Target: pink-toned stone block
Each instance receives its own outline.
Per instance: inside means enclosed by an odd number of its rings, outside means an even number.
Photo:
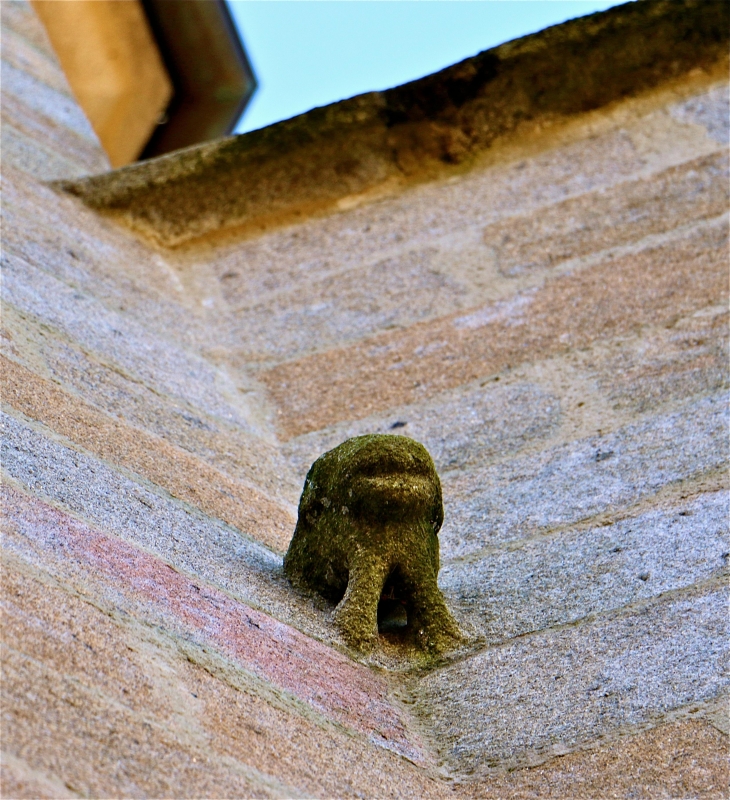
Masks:
[[[96,530],[47,505],[5,486],[4,491],[6,525],[59,557],[79,562],[112,592],[135,604],[147,618],[171,627],[178,635],[191,635],[222,653],[236,664],[304,701],[329,718],[366,735],[375,742],[418,762],[425,758],[420,742],[408,729],[401,714],[389,699],[389,684],[366,668],[271,617],[234,600],[219,590],[178,572],[160,560],[129,544]]]

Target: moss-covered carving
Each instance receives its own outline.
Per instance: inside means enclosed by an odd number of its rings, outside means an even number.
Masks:
[[[406,634],[419,649],[439,653],[457,644],[462,637],[438,587],[439,547],[437,535],[443,520],[441,485],[432,460],[424,446],[406,437],[391,435],[364,435],[349,440],[318,458],[308,472],[300,502],[297,526],[283,565],[287,576],[295,587],[319,594],[336,604],[335,620],[350,646],[367,651],[378,641],[378,607],[389,602],[403,605],[407,619]]]

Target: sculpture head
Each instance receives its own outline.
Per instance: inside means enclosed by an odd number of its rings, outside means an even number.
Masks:
[[[368,521],[413,521],[421,517],[428,522],[436,535],[443,521],[441,485],[432,460],[424,446],[407,437],[391,435],[365,435],[350,439],[317,459],[307,477],[300,504],[300,516],[325,513],[331,507],[334,512],[346,508],[350,517]]]
[[[380,434],[352,438],[319,457],[308,472],[300,501],[298,524],[283,564],[292,584],[338,603],[334,616],[347,641],[361,650],[372,646],[378,637],[378,607],[386,593],[389,602],[403,603],[415,642],[425,649],[439,651],[461,638],[457,626],[446,607],[436,581],[439,565],[438,532],[443,521],[441,485],[432,460],[422,444],[406,437]]]

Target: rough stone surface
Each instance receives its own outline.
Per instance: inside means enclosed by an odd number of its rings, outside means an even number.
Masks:
[[[236,247],[224,247],[211,276],[238,317],[229,343],[243,359],[272,360],[318,349],[323,344],[350,339],[375,330],[475,306],[541,283],[544,271],[536,267],[501,281],[494,241],[487,241],[484,233],[496,219],[504,230],[512,224],[523,229],[540,230],[545,207],[568,196],[593,206],[632,170],[643,176],[636,184],[644,194],[652,192],[652,177],[657,167],[671,167],[698,153],[716,150],[717,144],[692,126],[676,124],[667,132],[665,118],[657,114],[658,120],[605,133],[533,159],[470,174],[436,192],[428,185],[409,195],[407,207],[394,200],[375,205],[376,212],[356,209],[346,230],[337,229],[332,223],[274,232]],[[364,270],[377,291],[357,291],[357,276]],[[674,212],[657,198],[654,207],[642,208],[645,215],[657,209],[660,218]],[[716,179],[712,192],[723,195],[726,183]],[[401,270],[410,274],[411,293],[399,277]],[[260,337],[266,330],[277,330],[270,345]],[[301,327],[297,331],[280,323],[279,315]],[[334,248],[340,251],[336,261],[323,255]],[[620,188],[613,191],[614,203],[622,203]],[[669,137],[673,137],[657,151],[656,140]],[[622,205],[624,215],[631,217],[631,205]],[[562,260],[562,270],[575,264]],[[645,219],[643,225],[660,225]],[[710,174],[698,180],[712,180]]]
[[[518,451],[526,445],[549,437],[559,424],[561,415],[560,403],[557,397],[535,384],[522,382],[506,387],[497,384],[462,387],[460,391],[444,394],[426,403],[396,407],[383,416],[374,416],[328,428],[288,441],[285,448],[297,473],[305,474],[309,463],[320,453],[335,446],[345,439],[370,432],[385,433],[401,433],[423,443],[433,458],[439,474],[485,462],[491,457],[503,457],[508,453]]]
[[[727,207],[727,153],[714,153],[706,157],[688,162],[655,175],[649,180],[627,181],[619,187],[564,201],[526,217],[514,217],[484,229],[485,243],[493,248],[498,271],[509,277],[533,270],[559,267],[561,263],[613,248],[699,220],[713,218]]]
[[[38,380],[34,374],[0,357],[0,374],[3,380],[5,401],[29,417],[38,419],[58,433],[102,459],[114,463],[140,475],[166,490],[172,495],[199,507],[212,516],[218,517],[241,530],[269,529],[269,536],[258,535],[273,549],[284,550],[290,539],[293,517],[289,510],[264,495],[257,488],[230,480],[227,476],[143,430],[135,429],[99,411],[48,383]]]
[[[727,145],[730,141],[730,119],[727,113],[730,97],[727,86],[718,86],[705,95],[693,97],[671,108],[670,112],[674,118],[682,122],[694,124],[705,129],[708,135],[718,143]]]
[[[21,313],[41,319],[62,337],[77,341],[85,349],[102,355],[117,368],[152,387],[156,392],[188,403],[192,407],[201,406],[226,421],[234,422],[245,431],[256,431],[256,424],[252,423],[243,402],[236,397],[232,403],[225,395],[234,395],[224,383],[225,377],[207,362],[168,341],[151,340],[143,326],[119,313],[106,309],[101,302],[46,274],[8,253],[4,261],[4,298]]]
[[[215,780],[228,780],[226,792],[239,797],[245,792],[235,784],[247,777],[259,791],[262,783],[277,796],[355,794],[362,790],[375,796],[406,797],[414,792],[428,797],[439,796],[435,781],[386,749],[372,747],[355,780],[349,765],[362,753],[363,741],[283,695],[273,693],[243,671],[230,668],[188,640],[176,639],[158,626],[146,626],[91,592],[75,591],[68,584],[56,583],[18,563],[7,577],[7,601],[2,611],[17,654],[18,650],[84,692],[99,707],[99,718],[114,723],[118,742],[134,736],[140,743],[120,770],[114,746],[102,747],[92,765],[79,760],[76,755],[97,738],[82,712],[65,706],[70,701],[45,692],[34,697],[53,715],[80,749],[74,752],[49,727],[40,734],[18,713],[9,719],[26,762],[13,761],[15,774],[34,775],[27,763],[50,758],[72,786],[66,797],[84,793],[90,780],[96,787],[114,787],[119,794],[131,793],[130,784],[137,783],[139,795],[164,792],[197,796],[204,793],[205,766],[214,769]],[[176,740],[189,755],[192,784],[184,785],[172,769],[147,772],[140,731],[148,738],[168,737],[157,744],[165,764],[178,757],[172,753]],[[328,770],[319,768],[320,753],[327,753]]]
[[[543,285],[462,315],[453,315],[391,332],[383,332],[353,346],[334,349],[277,366],[262,374],[262,378],[279,407],[279,423],[284,439],[348,418],[365,416],[392,406],[427,398],[430,394],[499,372],[527,360],[548,357],[571,348],[586,348],[595,342],[629,333],[644,325],[669,324],[679,316],[716,304],[728,295],[723,273],[726,257],[727,223],[723,220],[691,228],[670,243],[654,244],[634,253],[615,258],[610,253],[591,269],[583,269],[544,281]]]
[[[586,367],[596,377],[599,387],[613,406],[619,409],[627,408],[638,413],[656,409],[665,403],[727,387],[730,380],[730,367],[727,357],[728,308],[724,305],[707,307],[678,320],[670,327],[645,333],[640,339],[616,343],[602,352],[594,352],[586,361]]]
[[[448,514],[442,535],[443,552],[446,559],[468,555],[491,545],[567,525],[632,504],[666,486],[724,468],[728,446],[728,397],[725,393],[706,397],[669,414],[660,414],[609,434],[576,441],[482,469],[456,474],[445,481],[444,490]]]
[[[28,319],[6,304],[0,329],[4,353],[17,367],[42,376],[48,380],[26,378],[17,382],[23,408],[43,406],[54,385],[64,387],[66,394],[79,399],[79,409],[86,403],[139,430],[144,430],[188,452],[237,480],[252,483],[273,497],[280,497],[293,504],[299,487],[289,478],[285,462],[274,442],[265,441],[198,408],[191,408],[185,402],[166,397],[105,361],[103,357],[96,359],[77,343],[49,336],[42,321]],[[58,398],[65,395],[55,389]]]
[[[43,504],[33,504],[13,490],[5,493],[16,552],[29,561],[43,549],[61,552],[84,571],[92,571],[114,601],[114,607],[152,626],[163,624],[168,629],[203,646],[210,645],[239,667],[312,706],[327,717],[364,733],[384,746],[422,762],[419,744],[412,744],[397,709],[388,700],[388,686],[385,681],[336,652],[304,636],[292,628],[231,598],[213,586],[201,586],[169,564],[133,546],[111,538]]]
[[[673,800],[693,797],[720,800],[727,796],[727,786],[730,776],[727,761],[727,740],[716,730],[704,722],[690,721],[663,725],[591,750],[558,757],[548,764],[523,770],[477,783],[470,796],[481,799],[510,797],[519,800],[545,798],[585,800],[603,798],[623,798],[646,797]]]
[[[30,492],[65,508],[103,530],[157,555],[176,568],[205,578],[247,600],[247,586],[254,586],[252,601],[266,591],[261,584],[271,583],[281,566],[281,558],[257,541],[186,504],[179,503],[151,485],[114,470],[88,455],[59,443],[11,417],[5,416],[3,466],[6,475]]]
[[[275,127],[88,180],[109,166],[69,88],[29,3],[2,1],[2,420],[2,599],[3,677],[0,793],[4,797],[130,797],[719,798],[727,796],[728,332],[727,321],[727,4],[713,0],[635,3],[527,37],[416,83],[321,110]],[[324,452],[365,434],[394,434],[421,441],[433,455],[444,495],[439,587],[464,637],[459,648],[424,657],[398,631],[404,619],[383,609],[376,648],[362,654],[349,647],[326,600],[293,590],[282,567],[306,470]],[[46,183],[69,180],[85,202]]]
[[[470,775],[498,765],[520,766],[635,724],[647,724],[676,709],[696,705],[727,692],[727,591],[721,585],[693,591],[688,596],[668,597],[638,608],[607,616],[580,627],[568,627],[535,635],[496,647],[466,661],[425,677],[414,689],[433,729],[434,741],[445,760]]]
[[[3,91],[1,136],[5,171],[8,163],[19,165],[32,174],[46,180],[83,176],[109,168],[109,162],[101,148],[91,126],[73,97],[67,81],[57,62],[45,32],[27,3],[10,1],[1,4],[3,45],[2,74]]]
[[[488,641],[498,643],[526,633],[575,622],[579,619],[622,607],[715,577],[727,568],[729,541],[726,526],[730,508],[726,491],[704,494],[667,508],[654,508],[650,511],[596,527],[573,529],[551,536],[531,539],[485,554],[481,559],[451,562],[442,569],[440,583],[450,603],[456,606],[464,616],[482,629]]]
[[[589,137],[584,129],[576,140],[532,152],[529,158],[499,160],[487,170],[473,170],[448,183],[426,184],[409,192],[407,198],[394,198],[347,210],[348,225],[341,225],[339,214],[270,231],[243,241],[221,242],[216,248],[216,261],[210,265],[211,276],[228,304],[246,315],[256,300],[270,298],[282,293],[289,295],[307,293],[312,276],[336,278],[352,268],[358,270],[404,252],[416,256],[439,252],[438,270],[463,282],[465,303],[474,292],[487,299],[504,291],[481,233],[486,226],[512,216],[532,213],[568,198],[610,188],[636,176],[650,178],[653,173],[717,151],[718,144],[703,126],[671,119],[664,108],[653,112],[591,121]],[[710,114],[720,118],[727,112],[727,99],[717,90],[694,97]],[[231,345],[252,352],[255,343],[231,341]]]

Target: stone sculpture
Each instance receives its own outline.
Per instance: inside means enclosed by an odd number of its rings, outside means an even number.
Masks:
[[[437,535],[443,520],[441,485],[432,460],[425,447],[410,438],[394,435],[367,435],[352,438],[318,458],[308,472],[300,501],[297,527],[283,563],[286,575],[296,588],[317,593],[336,604],[334,619],[349,644],[362,652],[371,649],[378,640],[378,608],[383,597],[402,603],[407,614],[406,636],[416,647],[436,654],[456,645],[462,637],[438,587],[439,545]]]

